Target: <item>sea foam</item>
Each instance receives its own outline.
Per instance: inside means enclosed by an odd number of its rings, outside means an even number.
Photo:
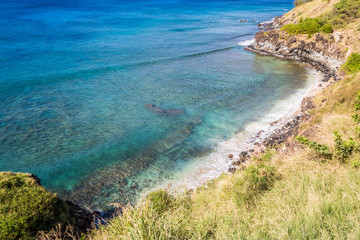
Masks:
[[[256,39],[251,39],[249,40],[241,41],[237,44],[240,46],[248,46],[256,41],[254,40]]]

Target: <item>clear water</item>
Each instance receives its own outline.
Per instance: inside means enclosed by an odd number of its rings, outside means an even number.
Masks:
[[[105,208],[109,203],[127,201],[140,193],[169,180],[185,176],[190,167],[202,166],[220,144],[243,130],[248,123],[260,120],[273,109],[276,102],[294,95],[308,86],[309,73],[298,64],[246,52],[238,43],[252,38],[257,31],[256,25],[260,22],[281,14],[292,7],[292,0],[226,1],[177,0],[169,1],[117,1],[105,0],[79,1],[28,0],[18,1],[2,0],[0,4],[0,158],[0,171],[30,172],[39,176],[44,186],[75,202],[95,208]],[[145,108],[145,104],[153,104],[165,109],[184,109],[184,114],[162,114]],[[239,23],[245,18],[248,23]]]

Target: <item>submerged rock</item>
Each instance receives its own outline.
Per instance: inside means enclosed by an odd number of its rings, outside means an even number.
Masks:
[[[159,107],[154,104],[147,104],[146,103],[145,108],[154,113],[159,114],[178,115],[185,114],[185,110],[181,109],[167,109],[160,107]]]
[[[143,185],[140,181],[135,187],[134,182],[129,179],[141,171],[146,169],[162,155],[171,156],[176,153],[174,147],[179,146],[192,134],[193,124],[189,124],[172,132],[141,151],[135,155],[129,157],[123,156],[123,158],[116,163],[98,170],[90,174],[74,187],[73,191],[62,194],[75,203],[81,205],[85,205],[92,206],[93,209],[100,209],[104,211],[112,210],[107,204],[114,202],[121,203],[129,203],[136,194],[142,189]],[[114,199],[106,193],[116,191],[119,195]]]

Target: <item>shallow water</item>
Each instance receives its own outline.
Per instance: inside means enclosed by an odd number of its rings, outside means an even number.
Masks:
[[[1,1],[0,9],[3,14],[0,22],[0,170],[30,172],[39,175],[45,187],[81,204],[104,209],[109,203],[127,201],[137,197],[146,190],[166,185],[168,181],[183,181],[189,175],[199,175],[197,181],[218,174],[226,168],[226,163],[216,160],[210,168],[215,153],[225,154],[227,150],[221,151],[224,142],[274,111],[274,106],[281,100],[289,98],[309,87],[310,75],[306,69],[298,64],[269,57],[258,56],[243,49],[244,42],[252,39],[258,23],[283,13],[292,6],[290,1],[179,1],[69,1],[28,1]],[[145,104],[153,104],[163,109],[183,109],[183,114],[163,113],[146,108]],[[245,18],[248,23],[239,23]]]

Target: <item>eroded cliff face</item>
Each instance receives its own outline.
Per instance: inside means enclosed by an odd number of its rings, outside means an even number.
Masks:
[[[344,37],[341,33],[327,34],[329,35],[317,33],[310,38],[303,35],[294,35],[292,36],[276,28],[275,30],[263,31],[258,32],[255,36],[255,43],[247,47],[246,49],[260,54],[276,56],[276,57],[294,59],[303,62],[309,63],[317,69],[321,71],[329,77],[337,78],[337,74],[341,66],[345,62],[347,51],[341,49],[340,45],[338,43],[344,39]]]

